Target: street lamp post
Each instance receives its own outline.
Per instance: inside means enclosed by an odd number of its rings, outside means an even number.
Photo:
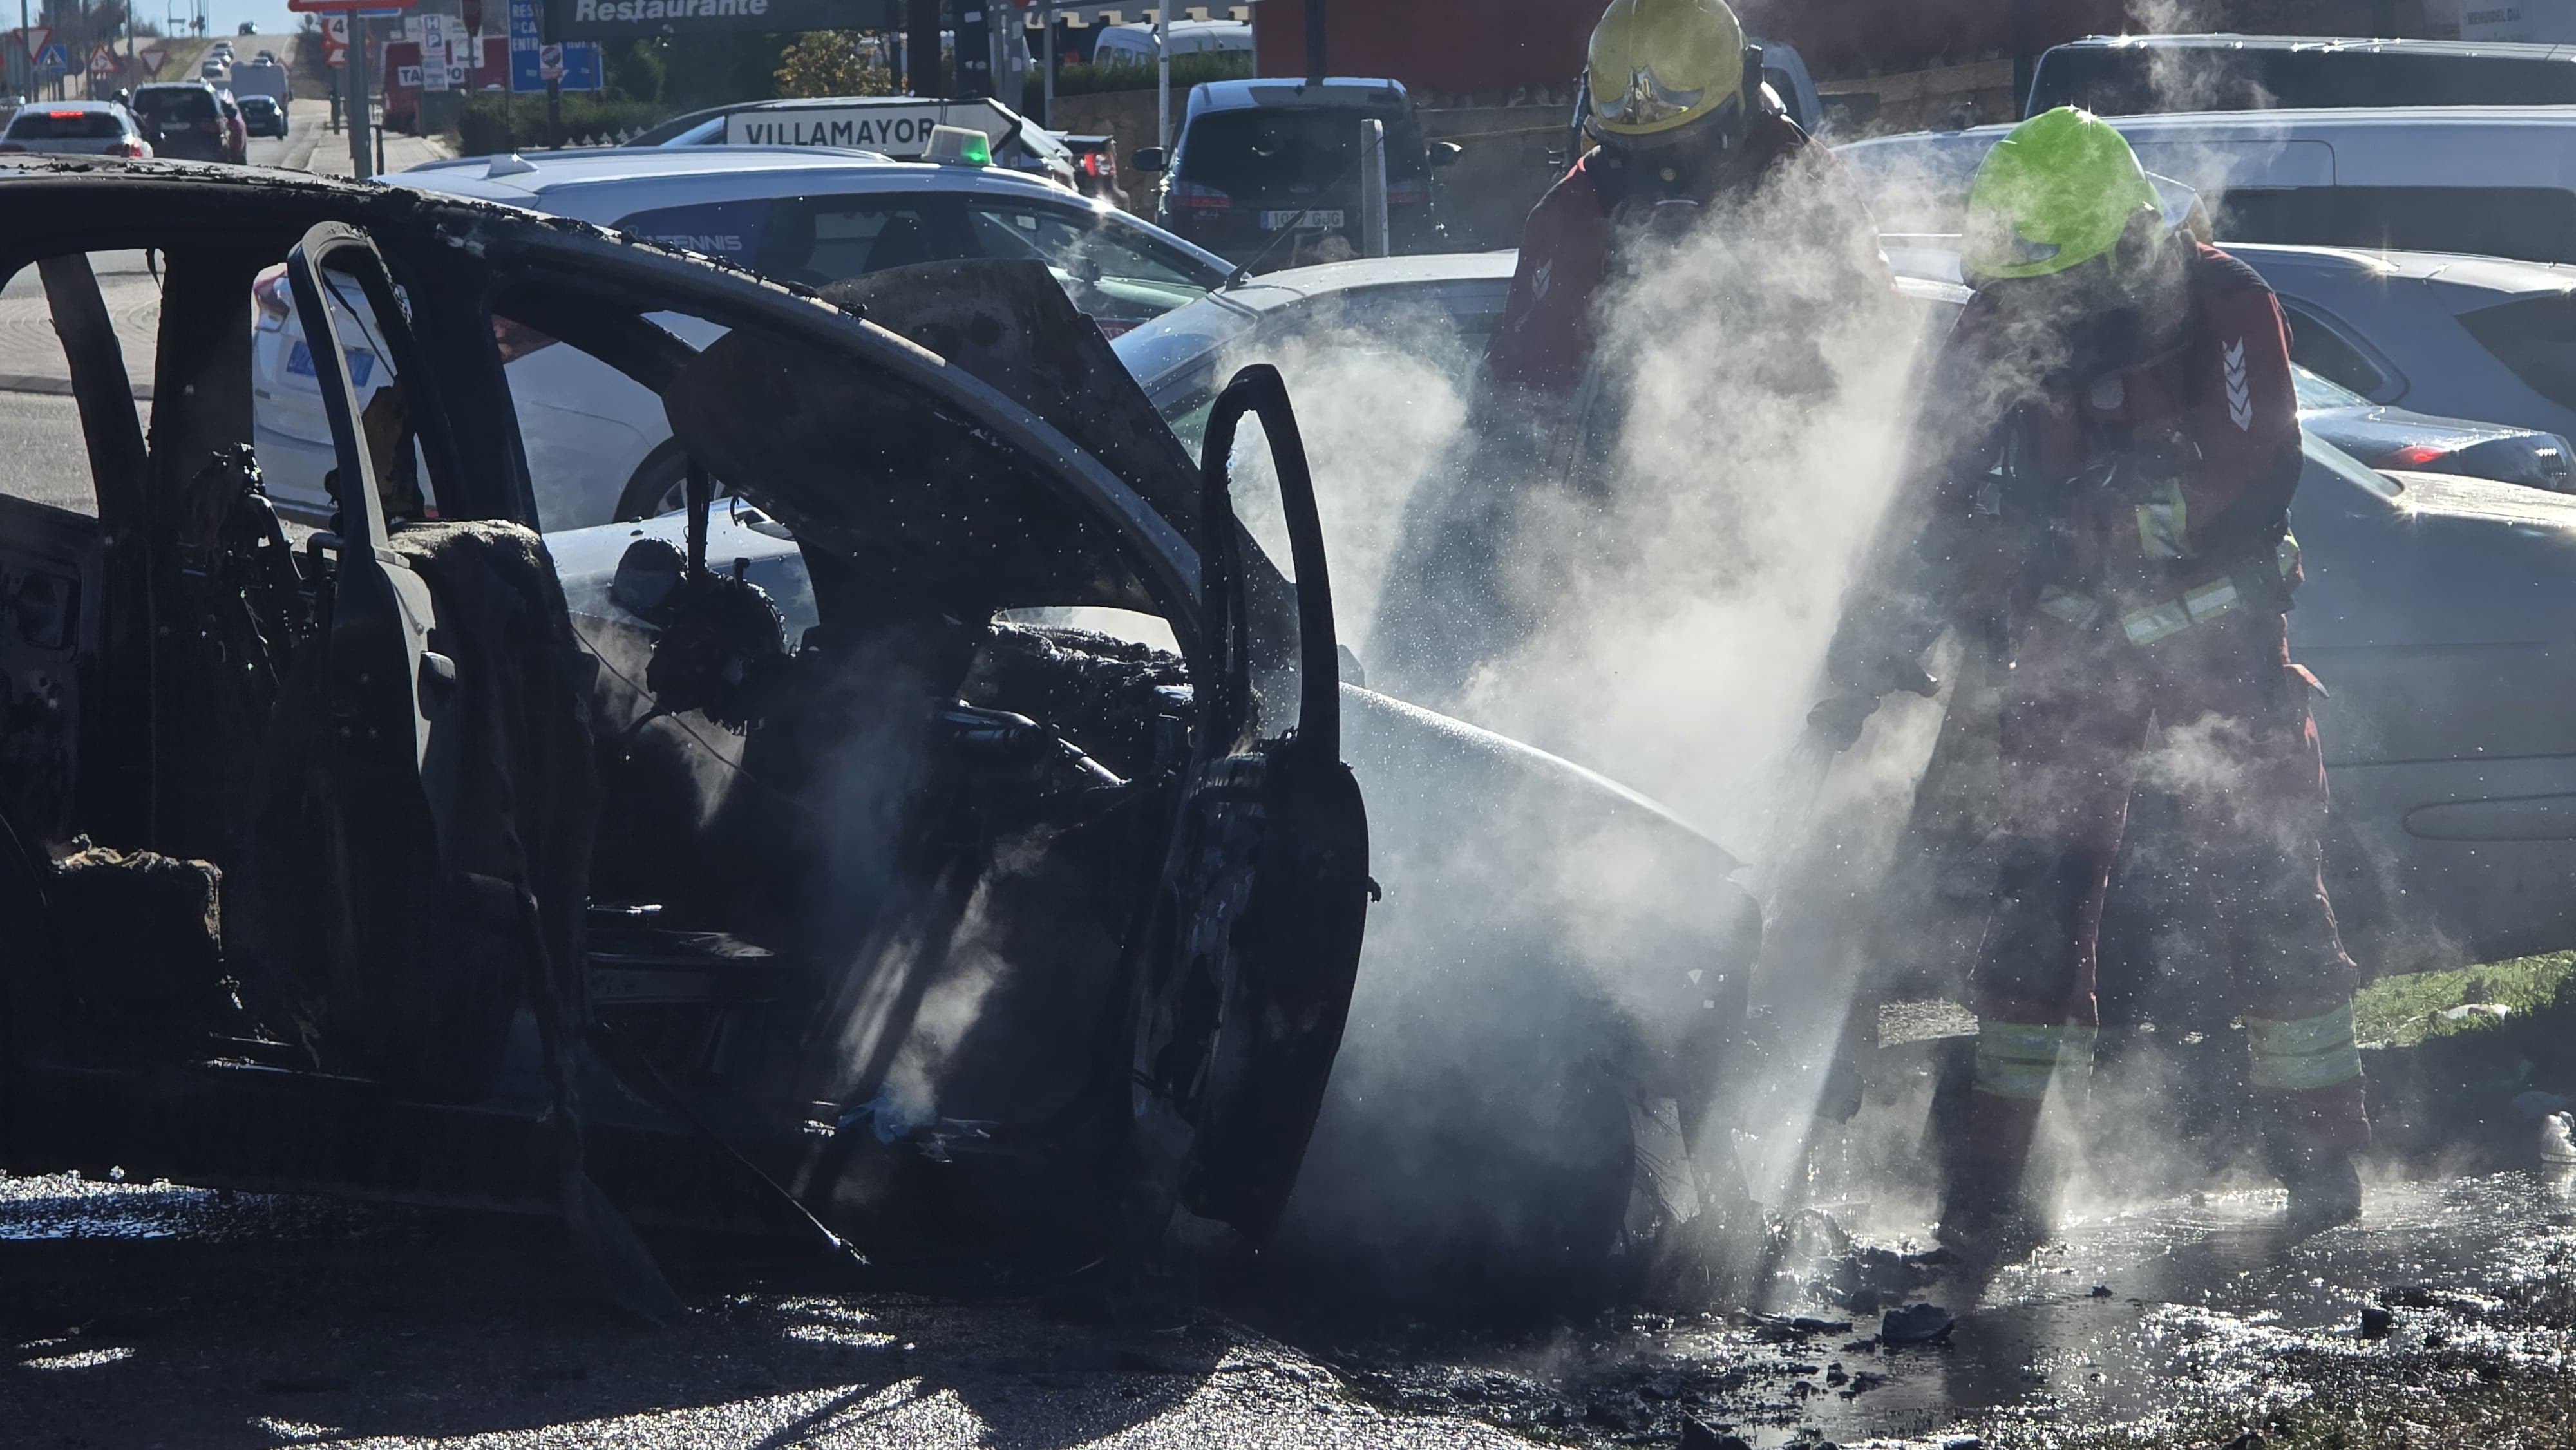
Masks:
[[[1168,40],[1169,0],[1165,0],[1156,8],[1155,37],[1158,71],[1158,145],[1168,153],[1171,144],[1170,89],[1170,54]]]

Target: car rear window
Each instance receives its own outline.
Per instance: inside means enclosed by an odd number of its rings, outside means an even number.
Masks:
[[[2576,407],[2576,297],[2556,295],[2523,299],[2461,315],[2460,322],[2482,344],[2532,389],[2563,407]]]
[[[213,93],[200,88],[188,87],[163,90],[148,88],[135,93],[134,109],[157,120],[188,122],[211,119],[217,114]]]
[[[6,137],[16,140],[62,139],[112,139],[126,134],[121,119],[109,112],[82,110],[49,111],[40,109],[21,110],[8,126]]]
[[[1203,115],[1190,122],[1182,142],[1177,177],[1223,189],[1272,190],[1303,184],[1322,187],[1355,179],[1359,152],[1359,121],[1372,117],[1387,123],[1389,179],[1402,180],[1420,177],[1427,166],[1423,144],[1412,122],[1402,114],[1345,107],[1307,109],[1262,107]]]

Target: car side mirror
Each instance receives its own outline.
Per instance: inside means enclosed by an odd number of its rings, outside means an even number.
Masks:
[[[1130,168],[1142,173],[1159,174],[1166,170],[1168,162],[1168,152],[1162,148],[1144,148],[1132,153]]]
[[[1464,148],[1456,142],[1440,141],[1431,144],[1428,150],[1428,159],[1430,166],[1443,167],[1456,163],[1463,154]]]

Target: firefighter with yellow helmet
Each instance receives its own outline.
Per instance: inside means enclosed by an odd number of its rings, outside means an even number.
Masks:
[[[1506,652],[1530,626],[1531,605],[1501,583],[1517,497],[1528,484],[1553,478],[1599,494],[1612,487],[1595,453],[1613,433],[1625,386],[1598,367],[1614,283],[1626,282],[1651,303],[1665,256],[1696,239],[1771,250],[1770,272],[1801,269],[1830,309],[1886,304],[1894,293],[1867,210],[1827,149],[1811,140],[1763,84],[1761,56],[1724,0],[1611,0],[1589,39],[1582,129],[1594,144],[1551,188],[1527,218],[1514,276],[1470,406],[1471,453],[1445,488],[1418,497],[1381,606],[1380,655],[1389,683],[1426,702],[1450,702],[1479,665]],[[1779,318],[1744,350],[1707,357],[1710,369],[1742,368],[1757,360],[1766,375],[1831,374],[1818,358],[1803,363],[1785,353],[1813,353],[1821,319]],[[1676,286],[1705,289],[1712,282],[1705,252]],[[1641,479],[1638,487],[1690,487],[1684,479]]]
[[[1810,728],[1847,745],[1882,694],[1922,685],[1921,654],[1943,628],[1955,627],[1997,650],[2000,717],[1992,905],[1971,981],[1979,1025],[1972,1095],[1952,1156],[1941,1225],[1943,1241],[1979,1257],[2011,1251],[2046,1229],[2046,1195],[2024,1177],[2044,1100],[2088,1079],[2097,1029],[2096,935],[2132,789],[2142,772],[2179,801],[2251,1054],[2249,1075],[2265,1157],[2290,1190],[2290,1225],[2304,1232],[2357,1217],[2361,1199],[2351,1156],[2369,1137],[2352,1006],[2355,977],[2321,881],[2319,839],[2327,798],[2306,670],[2290,661],[2285,620],[2300,573],[2287,513],[2303,464],[2285,322],[2273,293],[2247,265],[2168,223],[2154,185],[2117,129],[2087,113],[2066,107],[2026,120],[1990,151],[1970,187],[1963,261],[1974,294],[1936,360],[1891,560],[1864,579],[1827,663],[1833,689]]]
[[[1507,306],[1488,349],[1486,388],[1522,402],[1566,397],[1578,386],[1594,352],[1595,300],[1611,274],[1622,219],[1646,220],[1660,203],[1722,211],[1726,202],[1774,184],[1827,193],[1817,210],[1846,224],[1827,244],[1875,252],[1864,209],[1825,148],[1812,141],[1763,87],[1761,57],[1725,0],[1611,0],[1591,36],[1587,58],[1584,130],[1597,145],[1573,164],[1528,217]]]

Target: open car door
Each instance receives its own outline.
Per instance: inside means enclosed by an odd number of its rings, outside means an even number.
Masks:
[[[432,803],[458,767],[454,663],[431,646],[438,619],[429,585],[392,546],[362,400],[349,374],[333,291],[354,282],[397,355],[400,383],[419,386],[421,369],[389,274],[371,242],[353,228],[327,223],[310,230],[287,259],[291,293],[314,358],[336,455],[338,544],[324,643],[322,726],[308,775],[316,817],[317,893],[334,1010],[360,1038],[370,1066],[407,1087],[421,1088],[446,1075],[436,1062],[412,1061],[426,1036],[393,996],[434,978],[443,964],[429,959],[440,866],[440,826]]]
[[[1040,263],[980,260],[892,269],[834,285],[826,297],[919,344],[1024,406],[1113,473],[1200,552],[1196,630],[1183,632],[1198,708],[1193,753],[1148,930],[1138,939],[1131,1096],[1143,1182],[1177,1192],[1183,1206],[1258,1236],[1271,1228],[1286,1202],[1320,1108],[1351,1000],[1371,892],[1366,811],[1355,779],[1340,757],[1338,649],[1324,547],[1310,476],[1284,382],[1267,366],[1247,369],[1215,404],[1196,466],[1098,330]],[[1257,413],[1272,449],[1296,582],[1291,586],[1251,543],[1234,510],[1228,464],[1239,421]]]
[[[1371,882],[1365,802],[1341,753],[1337,635],[1313,485],[1285,385],[1274,368],[1259,364],[1242,371],[1216,400],[1205,435],[1199,532],[1206,670],[1200,680],[1197,748],[1167,871],[1138,1031],[1134,1096],[1143,1143],[1182,1154],[1181,1202],[1194,1212],[1262,1237],[1283,1211],[1321,1106],[1354,989]],[[1238,424],[1255,412],[1269,441],[1296,572],[1295,727],[1282,730],[1266,723],[1254,667],[1279,643],[1260,638],[1229,474]]]

